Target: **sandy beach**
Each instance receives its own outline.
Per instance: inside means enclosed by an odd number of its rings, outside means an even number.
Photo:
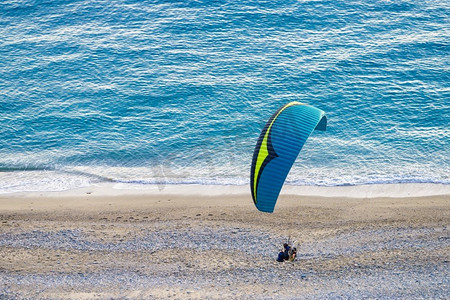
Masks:
[[[450,195],[448,186],[418,185],[392,186],[375,189],[350,187],[332,190],[324,188],[312,195],[288,189],[281,195],[274,213],[268,214],[257,211],[246,188],[226,187],[197,187],[176,192],[170,187],[153,191],[88,188],[68,192],[5,194],[0,196],[0,283],[0,299],[103,299],[117,298],[140,299],[276,299],[371,298],[445,299],[450,297],[450,234]],[[288,240],[298,243],[298,259],[294,262],[277,263],[275,259],[282,243]],[[437,193],[430,193],[428,188],[437,189]]]

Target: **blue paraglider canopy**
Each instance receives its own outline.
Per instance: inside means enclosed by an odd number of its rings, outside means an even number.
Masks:
[[[290,102],[275,112],[266,124],[261,133],[257,142],[253,156],[250,175],[252,196],[254,203],[259,210],[265,212],[273,212],[278,196],[286,178],[292,166],[306,141],[314,129],[324,131],[326,130],[327,122],[325,112],[312,106],[298,102]]]

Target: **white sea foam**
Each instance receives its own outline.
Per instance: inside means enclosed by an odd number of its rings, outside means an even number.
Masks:
[[[214,179],[210,177],[184,178],[185,177],[173,178],[143,176],[138,179],[124,179],[127,175],[124,169],[119,168],[109,171],[107,176],[104,171],[97,174],[89,173],[86,168],[77,170],[65,171],[17,171],[0,173],[0,194],[45,192],[57,195],[79,195],[89,191],[95,191],[95,195],[140,194],[155,194],[159,195],[170,194],[193,195],[208,195],[213,196],[220,195],[247,194],[251,197],[247,178],[228,178]],[[368,184],[337,186],[300,183],[287,182],[279,195],[319,196],[324,197],[352,197],[365,198],[388,197],[419,197],[441,195],[450,195],[450,184],[431,183],[415,181],[401,183],[385,181]],[[120,172],[123,179],[114,179],[112,175],[117,175]],[[128,176],[136,175],[128,169]]]

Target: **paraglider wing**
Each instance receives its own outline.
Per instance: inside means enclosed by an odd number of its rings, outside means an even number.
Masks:
[[[258,210],[265,212],[273,212],[278,196],[285,180],[292,166],[304,144],[314,129],[325,131],[326,127],[327,121],[324,111],[309,105],[298,102],[290,102],[282,107],[272,115],[262,131],[256,145],[251,166],[250,182],[253,201]]]

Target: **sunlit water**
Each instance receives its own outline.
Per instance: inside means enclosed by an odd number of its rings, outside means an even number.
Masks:
[[[328,116],[328,131],[314,132],[303,149],[287,180],[292,185],[354,185],[378,183],[426,182],[450,184],[450,131],[449,127],[450,99],[449,44],[450,38],[449,3],[444,1],[113,1],[11,1],[0,1],[0,193],[18,191],[71,189],[103,181],[138,184],[173,183],[232,184],[248,184],[253,150],[261,129],[274,111],[289,101],[305,102],[324,110]]]

